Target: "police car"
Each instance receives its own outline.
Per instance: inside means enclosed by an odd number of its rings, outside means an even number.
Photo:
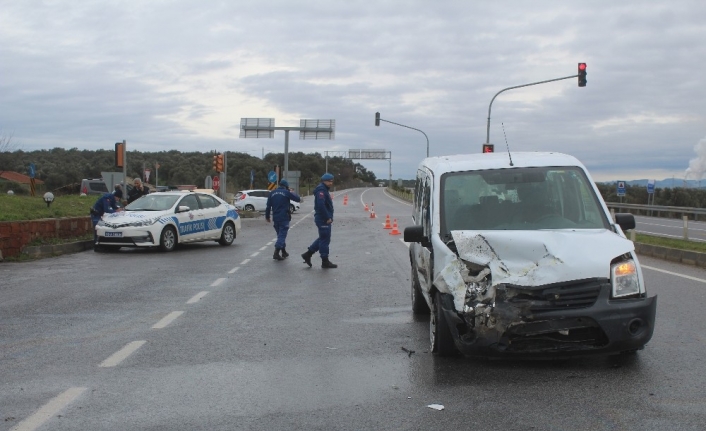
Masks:
[[[125,207],[124,211],[104,215],[96,227],[98,240],[97,244],[99,248],[142,247],[158,247],[164,251],[171,251],[180,243],[207,241],[215,241],[224,246],[230,246],[241,230],[241,220],[234,206],[211,194],[194,192],[172,191],[149,194],[141,197]]]

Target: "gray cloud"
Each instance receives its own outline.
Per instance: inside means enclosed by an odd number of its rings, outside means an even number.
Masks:
[[[485,140],[488,103],[497,92],[506,87],[576,74],[576,62],[588,62],[588,87],[578,89],[575,78],[504,92],[492,104],[490,139],[499,148],[505,148],[505,134],[512,151],[560,151],[575,155],[587,165],[596,179],[630,179],[658,175],[682,177],[696,153],[694,147],[706,134],[706,92],[701,84],[706,54],[706,4],[699,0],[570,3],[554,1],[508,2],[426,1],[297,1],[196,2],[183,0],[159,2],[35,1],[6,3],[0,21],[0,128],[12,131],[25,150],[56,147],[110,148],[116,140],[128,139],[132,148],[144,150],[211,148],[283,151],[283,135],[271,140],[238,140],[237,126],[241,117],[275,116],[279,126],[288,118],[334,118],[337,125],[336,141],[300,141],[289,146],[293,152],[357,148],[384,148],[393,152],[393,176],[411,177],[425,152],[426,140],[417,132],[387,124],[374,128],[373,119],[376,110],[389,120],[426,131],[432,155],[477,152]],[[388,177],[386,162],[365,162],[379,177]]]

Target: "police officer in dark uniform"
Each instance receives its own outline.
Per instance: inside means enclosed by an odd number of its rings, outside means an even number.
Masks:
[[[329,193],[329,190],[333,183],[334,176],[329,173],[325,173],[321,178],[321,183],[314,189],[314,207],[315,211],[314,220],[318,230],[318,238],[309,246],[307,251],[301,255],[305,263],[312,267],[311,258],[318,250],[322,260],[322,268],[326,269],[331,268],[337,268],[337,265],[329,261],[329,248],[334,210],[332,200]]]
[[[118,209],[118,201],[122,196],[122,190],[116,190],[115,194],[111,193],[107,193],[101,196],[94,204],[91,208],[90,212],[94,233],[94,251],[100,251],[100,248],[97,244],[97,232],[95,228],[105,213],[115,213]]]
[[[274,223],[274,228],[277,233],[277,237],[273,259],[280,261],[289,256],[286,250],[286,239],[291,219],[290,206],[290,201],[300,202],[301,198],[296,194],[290,191],[288,182],[285,180],[281,180],[278,188],[270,192],[267,200],[265,217],[269,224],[271,220],[270,216],[272,212],[272,219]]]

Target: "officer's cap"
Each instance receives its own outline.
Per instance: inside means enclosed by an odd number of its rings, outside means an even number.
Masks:
[[[287,180],[282,179],[282,181],[281,179],[279,183],[281,187],[282,186],[289,188],[289,184]]]
[[[335,178],[334,177],[333,175],[329,173],[325,173],[321,178],[322,181],[331,181]]]

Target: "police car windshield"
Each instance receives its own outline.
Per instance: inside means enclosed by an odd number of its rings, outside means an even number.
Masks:
[[[125,207],[125,210],[130,211],[164,211],[173,207],[176,202],[181,196],[177,195],[167,195],[155,193],[143,196],[139,198]]]
[[[442,238],[455,230],[526,230],[549,229],[608,229],[609,225],[590,182],[581,169],[573,167],[534,167],[460,172],[450,173],[443,176],[441,182]]]

